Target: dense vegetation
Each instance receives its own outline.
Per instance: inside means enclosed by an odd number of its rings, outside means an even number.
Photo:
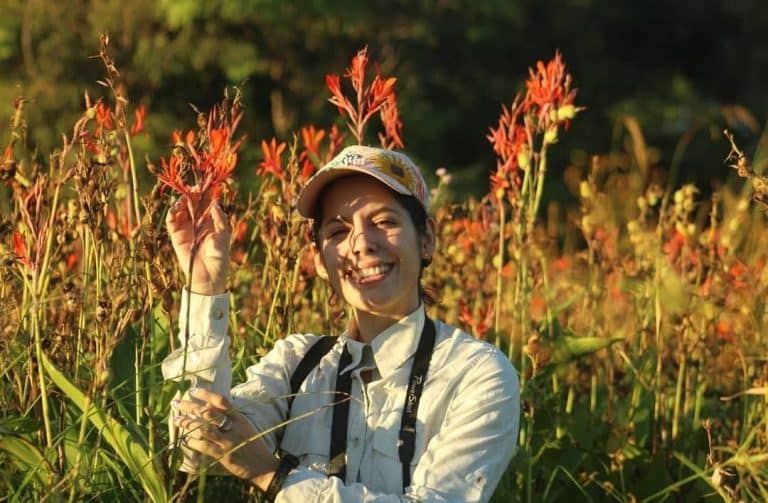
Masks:
[[[93,48],[101,85],[62,80],[48,81],[51,102],[73,100],[69,87],[79,86],[71,110],[88,90],[77,114],[18,96],[0,122],[0,275],[0,492],[9,500],[165,500],[224,495],[257,497],[231,478],[207,476],[182,480],[168,446],[167,409],[177,385],[161,382],[159,363],[173,345],[180,279],[162,221],[174,194],[189,189],[191,175],[210,180],[233,224],[232,330],[236,380],[282,335],[298,330],[338,333],[345,308],[327,303],[328,292],[309,260],[307,229],[293,208],[302,181],[345,143],[378,143],[419,153],[418,129],[420,101],[402,101],[409,88],[408,66],[372,65],[362,50],[343,73],[344,63],[314,60],[318,72],[340,75],[325,80],[298,78],[310,104],[323,104],[337,119],[300,126],[306,110],[296,108],[273,139],[253,116],[256,85],[229,89],[214,105],[192,88],[207,85],[205,70],[226,60],[212,56],[201,65],[200,81],[179,77],[175,94],[161,94],[174,78],[143,64],[163,53],[156,47],[132,47],[150,57],[117,64],[104,37],[99,48],[84,28],[82,46]],[[464,187],[451,170],[428,170],[435,183],[434,208],[442,245],[425,279],[442,300],[431,313],[503,348],[522,375],[524,408],[519,451],[496,494],[497,501],[742,501],[768,500],[768,341],[768,280],[765,209],[768,187],[759,164],[718,131],[724,150],[706,164],[739,180],[715,188],[673,183],[682,152],[665,157],[649,146],[638,116],[622,117],[619,149],[570,163],[555,160],[593,104],[588,93],[578,93],[559,53],[543,62],[526,61],[511,70],[521,84],[496,102],[495,119],[477,126],[490,162],[481,168],[484,193],[455,202]],[[124,16],[165,15],[174,22],[174,46],[196,45],[202,58],[209,40],[228,32],[218,20],[206,28],[206,16],[240,19],[249,12],[228,13],[225,2],[198,10],[196,2],[159,2],[160,7]],[[311,9],[294,14],[297,27],[348,33],[308,19],[328,6],[314,1]],[[573,206],[547,198],[544,189],[553,177],[573,196]],[[359,23],[349,39],[364,38],[363,27],[375,21],[350,5],[345,14]],[[131,95],[143,78],[158,78],[152,100]],[[265,1],[251,17],[277,16],[283,10]],[[253,50],[291,40],[254,41],[234,30]],[[161,45],[165,30],[148,23],[147,38]],[[747,124],[752,116],[742,109],[731,109],[734,125]],[[106,15],[107,3],[87,9],[88,16]],[[416,21],[399,27],[419,39]],[[38,141],[50,143],[50,156],[35,150]],[[251,68],[231,77],[237,80],[263,71]],[[356,81],[366,99],[358,103],[352,91]],[[243,64],[261,59],[245,54],[232,59]],[[112,43],[124,48],[138,42],[129,38]],[[479,5],[467,13],[492,15]],[[62,9],[60,23],[75,13]],[[585,142],[582,152],[600,152]],[[573,70],[579,89],[585,81]]]

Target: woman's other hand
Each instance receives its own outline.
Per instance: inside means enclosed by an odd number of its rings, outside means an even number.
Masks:
[[[273,477],[278,461],[272,454],[256,429],[244,415],[233,408],[226,398],[216,393],[198,388],[190,392],[187,400],[174,401],[175,416],[174,421],[183,434],[182,441],[187,447],[208,456],[234,475],[247,481],[264,491]]]
[[[192,267],[191,292],[206,295],[217,295],[225,292],[230,258],[230,243],[231,229],[226,216],[218,202],[203,199],[191,200],[183,196],[169,209],[166,219],[166,224],[176,256],[187,281],[190,281],[190,257],[193,252],[193,244],[197,238],[198,244]],[[202,213],[208,204],[210,208],[204,217],[198,221],[197,229],[195,229],[192,216]]]

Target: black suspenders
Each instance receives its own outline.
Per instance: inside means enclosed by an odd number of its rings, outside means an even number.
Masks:
[[[414,357],[404,403],[399,436],[399,455],[402,467],[403,493],[410,484],[410,465],[415,453],[415,440],[417,413],[436,338],[435,322],[425,317],[425,322]],[[351,385],[351,372],[340,374],[351,362],[351,357],[345,345],[338,365],[332,420],[330,450],[329,454],[330,464],[329,475],[336,476],[344,480],[346,475],[346,446]],[[322,338],[312,346],[297,367],[291,379],[291,395],[288,399],[288,417],[290,417],[292,402],[301,385],[311,371],[336,342],[336,337],[327,337]]]

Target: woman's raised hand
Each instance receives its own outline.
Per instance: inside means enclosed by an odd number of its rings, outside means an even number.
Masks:
[[[191,198],[183,196],[169,209],[166,219],[166,224],[178,261],[192,292],[205,295],[217,295],[225,292],[230,256],[230,243],[231,229],[226,215],[216,200],[211,204],[210,200],[195,198],[193,193]],[[198,221],[196,227],[193,217],[204,213],[207,206],[209,210],[202,218],[196,217]],[[191,278],[189,273],[190,257],[194,253]],[[193,246],[197,240],[197,247]]]

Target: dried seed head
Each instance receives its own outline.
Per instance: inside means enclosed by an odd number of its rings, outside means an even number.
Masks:
[[[103,298],[98,303],[96,311],[96,318],[99,323],[104,323],[108,318],[110,314],[111,310],[111,305],[108,300]]]
[[[11,181],[15,178],[17,165],[16,161],[11,159],[4,162],[0,166],[0,181],[7,183]]]
[[[8,221],[0,220],[0,241],[4,240],[11,232],[13,229],[13,225],[9,222]]]

